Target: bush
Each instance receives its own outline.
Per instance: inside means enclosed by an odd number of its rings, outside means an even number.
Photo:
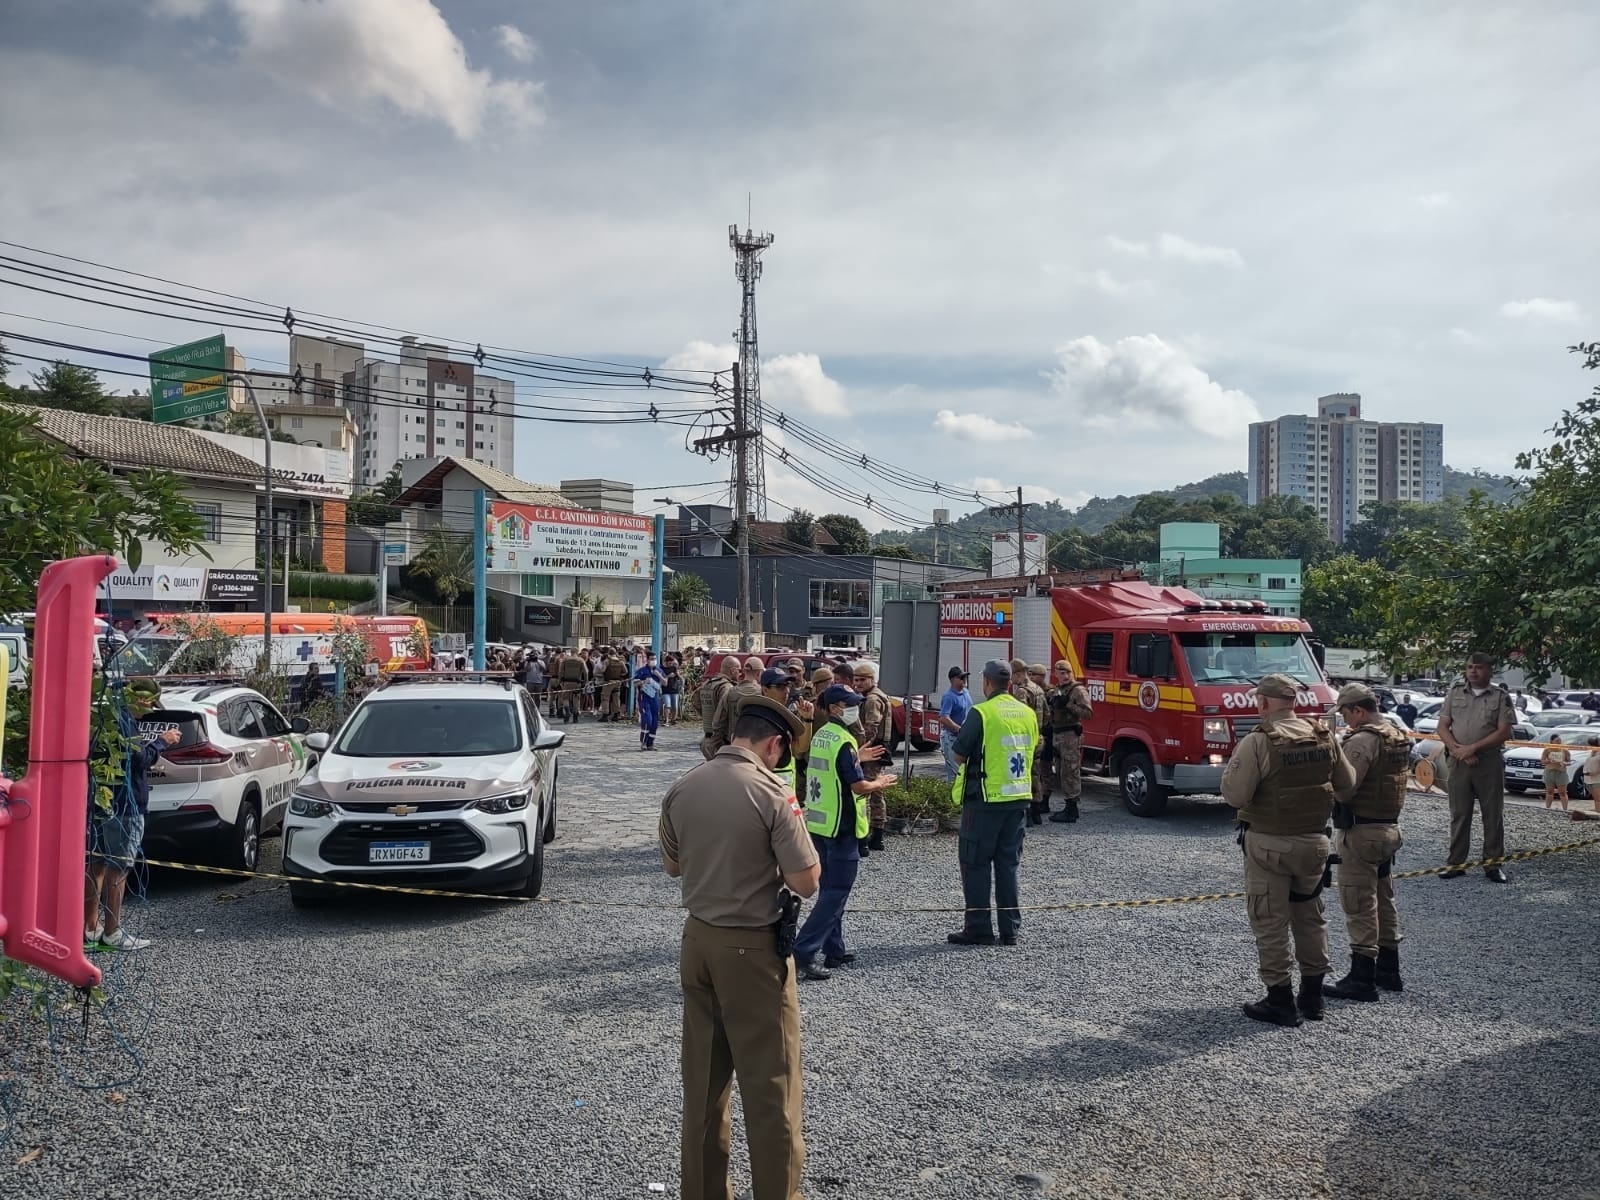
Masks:
[[[937,776],[921,776],[903,777],[893,786],[883,793],[888,817],[911,819],[946,816],[959,816],[960,806],[953,797],[953,786],[945,782],[941,774]]]
[[[348,603],[361,603],[374,599],[376,595],[376,583],[374,579],[363,576],[336,575],[323,573],[299,573],[291,571],[289,578],[289,599],[291,603],[298,597],[310,597]]]

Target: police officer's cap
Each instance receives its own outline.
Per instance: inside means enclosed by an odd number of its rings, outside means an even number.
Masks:
[[[990,660],[985,663],[982,671],[983,677],[997,683],[1004,684],[1011,682],[1012,668],[1008,663],[1002,660]]]
[[[1255,686],[1259,695],[1271,698],[1293,700],[1297,698],[1301,685],[1286,675],[1275,673],[1263,677]]]
[[[1026,661],[1019,658],[1015,658],[1009,662],[1009,670],[1012,675],[1026,673],[1028,667]]]
[[[1066,670],[1069,674],[1072,673],[1071,665],[1068,661],[1064,660],[1057,660],[1054,665],[1055,669],[1060,670]]]
[[[1028,670],[1030,674],[1047,674],[1047,668],[1042,664],[1038,663],[1034,663],[1029,666]]]
[[[810,681],[813,685],[826,684],[830,684],[834,676],[831,668],[823,666],[813,670],[810,677]]]
[[[789,682],[789,676],[785,671],[775,667],[770,667],[762,672],[759,682],[762,687],[786,686]]]
[[[753,696],[744,700],[739,708],[738,720],[742,721],[748,717],[758,717],[770,723],[776,733],[793,738],[798,737],[804,729],[802,721],[785,706],[764,696]]]
[[[758,672],[764,669],[765,665],[762,659],[758,657],[752,656],[744,660],[743,667],[746,672]]]
[[[1350,683],[1340,690],[1337,699],[1337,707],[1342,708],[1353,706],[1358,706],[1376,708],[1378,704],[1377,696],[1369,686],[1361,683]]]
[[[834,684],[826,689],[822,695],[821,700],[825,707],[830,707],[835,704],[858,705],[863,702],[863,697],[852,689],[838,684]]]

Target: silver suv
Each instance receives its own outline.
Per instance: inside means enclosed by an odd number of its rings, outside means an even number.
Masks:
[[[397,676],[361,702],[335,737],[313,733],[306,742],[321,758],[295,789],[284,824],[283,872],[291,876],[290,897],[298,907],[327,900],[339,891],[311,880],[391,883],[465,891],[514,891],[531,898],[542,889],[545,845],[555,838],[558,772],[556,753],[566,736],[545,725],[526,689],[505,679],[478,675],[423,673]]]

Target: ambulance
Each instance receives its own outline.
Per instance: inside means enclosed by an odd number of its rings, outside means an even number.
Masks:
[[[240,674],[251,672],[262,653],[263,618],[260,613],[152,614],[149,624],[136,632],[111,660],[111,668],[128,676]],[[416,671],[429,669],[427,626],[419,617],[304,613],[275,613],[271,615],[273,669],[300,675],[307,665],[315,665],[328,683],[333,679],[335,640],[341,632],[359,633],[367,642],[370,658],[384,671]],[[217,638],[227,641],[226,661],[218,661]]]
[[[1137,816],[1158,816],[1172,794],[1217,795],[1224,766],[1238,741],[1259,725],[1254,684],[1266,674],[1281,673],[1301,682],[1295,710],[1306,715],[1327,716],[1336,698],[1307,640],[1311,626],[1295,617],[1272,614],[1264,602],[1209,600],[1183,587],[1150,585],[1131,572],[1084,572],[1070,583],[1049,576],[1017,587],[982,591],[1004,581],[968,581],[947,586],[941,601],[941,673],[954,664],[971,672],[975,690],[984,660],[1020,658],[1032,663],[1066,660],[1089,691],[1095,711],[1083,727],[1083,771],[1117,779],[1124,805]]]

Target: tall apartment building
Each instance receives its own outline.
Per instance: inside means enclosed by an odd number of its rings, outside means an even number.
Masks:
[[[402,339],[398,362],[363,357],[343,377],[344,400],[361,429],[355,463],[355,483],[361,487],[376,486],[398,460],[449,457],[479,461],[507,474],[513,474],[515,382],[482,373],[472,362],[452,359],[447,348],[408,337]]]
[[[1270,495],[1296,495],[1323,517],[1334,540],[1341,543],[1369,505],[1380,500],[1411,500],[1429,503],[1443,501],[1443,426],[1419,422],[1383,423],[1361,418],[1361,396],[1351,392],[1319,397],[1317,417],[1291,415],[1249,425],[1248,503],[1253,504]]]

